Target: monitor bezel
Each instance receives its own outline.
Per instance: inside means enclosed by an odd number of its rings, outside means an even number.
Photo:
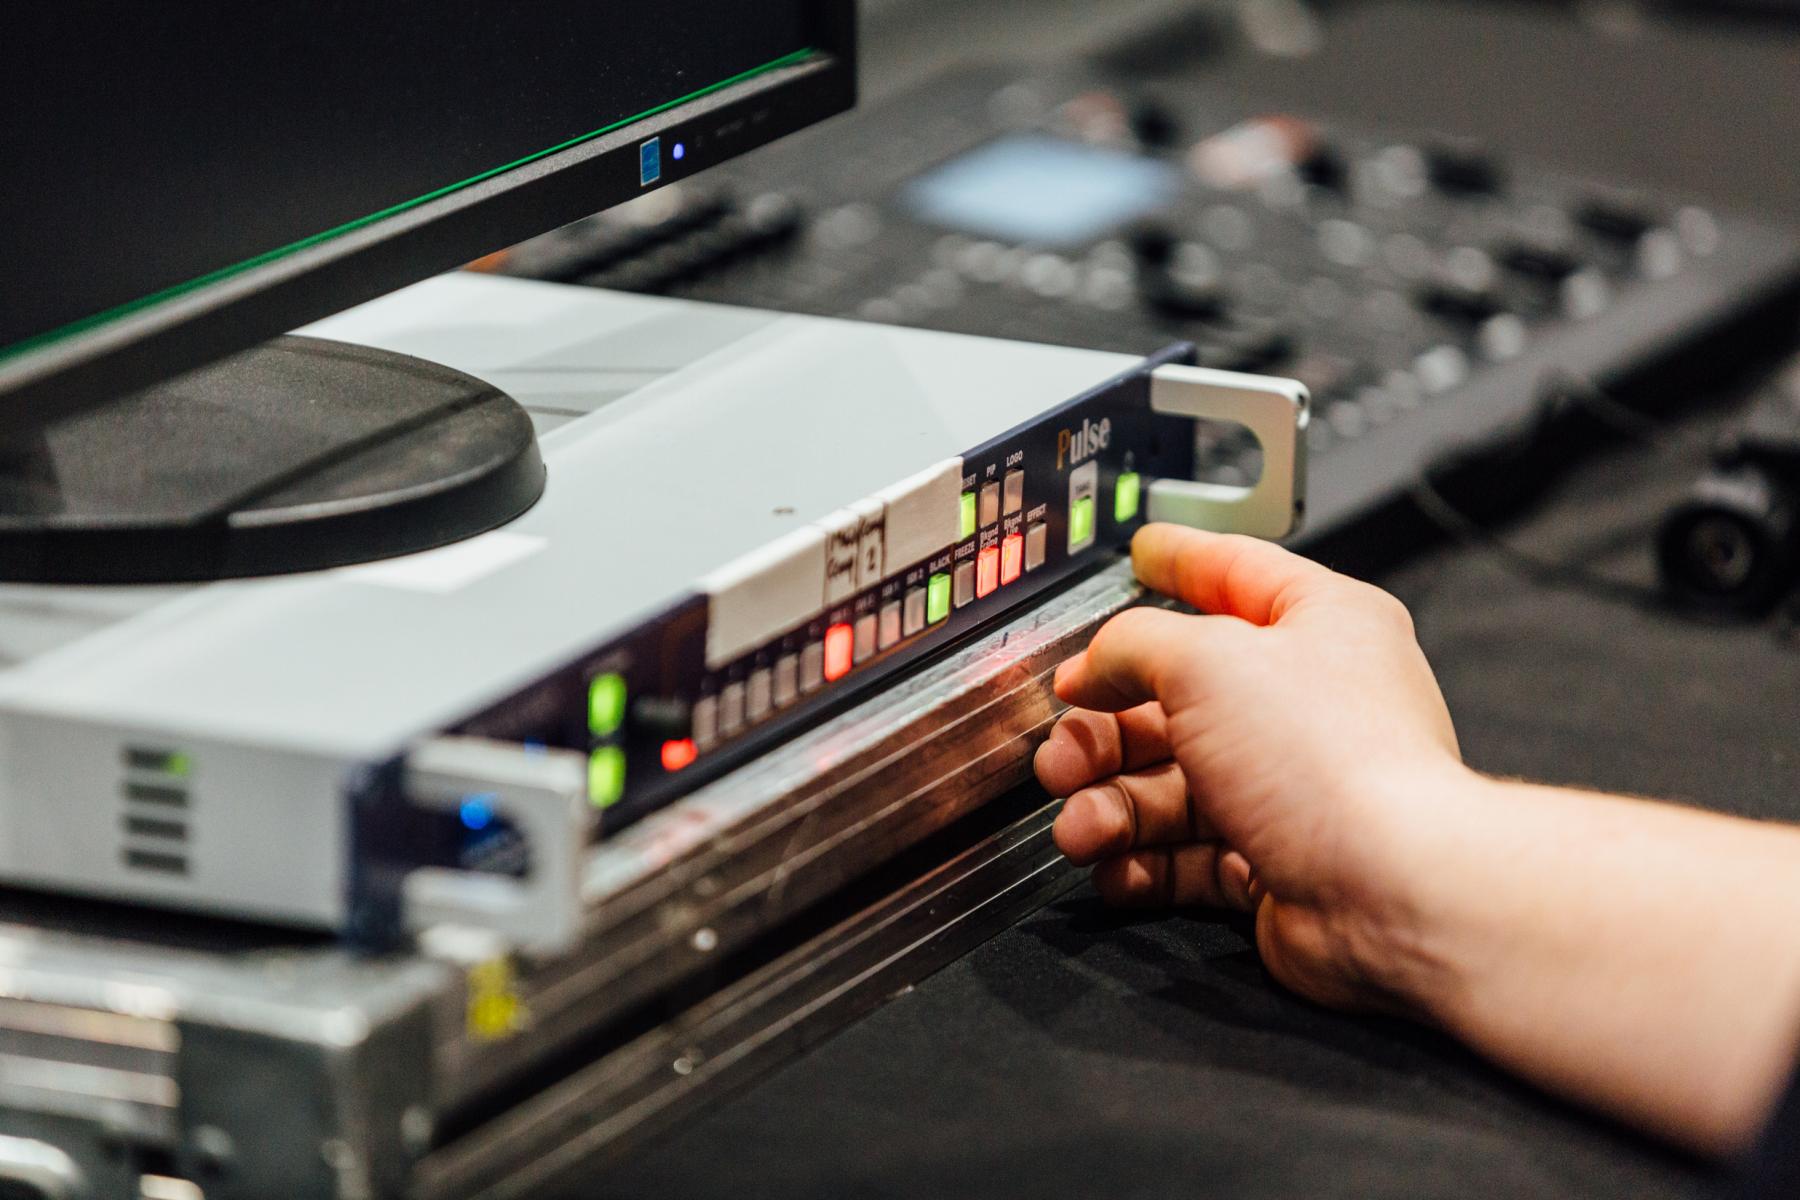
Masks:
[[[312,321],[363,303],[496,250],[681,180],[854,107],[857,95],[856,0],[810,0],[815,55],[802,62],[757,75],[568,149],[319,243],[0,361],[0,435],[17,437],[240,351]],[[664,163],[662,179],[646,188],[640,177],[639,147],[650,137],[678,138],[703,131],[705,151]]]

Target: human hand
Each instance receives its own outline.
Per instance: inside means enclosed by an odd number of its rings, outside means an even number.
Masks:
[[[1424,949],[1412,944],[1417,875],[1432,870],[1431,840],[1457,834],[1439,801],[1467,788],[1452,722],[1404,607],[1391,596],[1265,542],[1152,524],[1133,540],[1133,565],[1144,584],[1209,616],[1140,607],[1113,618],[1056,676],[1056,692],[1076,709],[1062,718],[1036,756],[1036,773],[1048,791],[1068,801],[1054,828],[1058,846],[1076,864],[1093,864],[1096,889],[1115,905],[1199,904],[1253,911],[1263,962],[1280,981],[1315,1000],[1339,1006],[1409,1011],[1420,988],[1405,976],[1431,967]]]

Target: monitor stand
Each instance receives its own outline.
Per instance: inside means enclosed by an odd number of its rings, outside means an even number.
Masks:
[[[493,386],[450,369],[392,352],[291,335],[21,438],[0,437],[0,582],[78,584],[193,582],[324,569],[430,549],[494,528],[528,510],[542,493],[545,474],[528,413]]]

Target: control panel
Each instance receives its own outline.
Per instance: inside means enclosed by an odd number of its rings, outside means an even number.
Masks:
[[[1085,566],[1124,547],[1145,519],[1153,480],[1188,480],[1193,471],[1192,421],[1152,411],[1153,371],[1192,354],[1178,346],[1133,372],[962,455],[944,460],[722,567],[666,612],[461,725],[454,733],[585,753],[588,764],[588,797],[606,829],[616,829],[734,764],[888,675],[948,644]]]

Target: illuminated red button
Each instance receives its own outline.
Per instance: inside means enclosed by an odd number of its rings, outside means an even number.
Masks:
[[[998,547],[991,546],[980,551],[977,562],[976,597],[984,597],[995,591],[999,584],[1000,566],[1000,551]]]
[[[1023,565],[1023,534],[1014,533],[1004,538],[1000,548],[1000,584],[1009,586],[1021,577]]]
[[[845,676],[852,669],[854,652],[854,629],[849,623],[841,623],[828,628],[824,641],[824,676],[827,681],[835,681]]]
[[[661,762],[664,769],[669,772],[677,772],[692,764],[698,758],[698,751],[695,741],[691,739],[666,740],[661,747]]]

